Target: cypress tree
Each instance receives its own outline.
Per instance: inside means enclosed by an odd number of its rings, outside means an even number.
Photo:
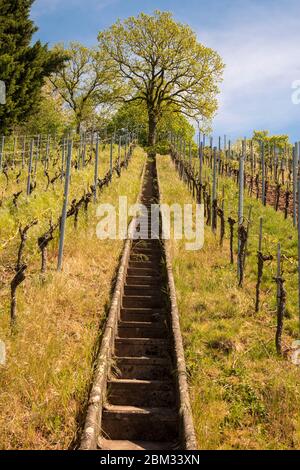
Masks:
[[[30,18],[30,10],[34,0],[0,0],[0,80],[4,81],[6,85],[6,105],[0,105],[0,133],[6,133],[12,130],[13,126],[24,121],[30,114],[34,113],[38,106],[42,86],[45,78],[63,66],[65,58],[60,55],[56,52],[49,51],[47,45],[42,45],[39,40],[33,44],[31,42],[33,35],[38,29]]]

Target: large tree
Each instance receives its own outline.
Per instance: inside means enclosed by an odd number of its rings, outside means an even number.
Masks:
[[[108,129],[111,133],[116,129],[127,128],[130,132],[138,130],[141,143],[146,146],[147,142],[148,132],[147,133],[148,122],[147,107],[145,102],[132,101],[128,103],[124,103],[116,112],[108,124]],[[179,113],[174,114],[171,105],[163,114],[157,125],[157,130],[158,136],[163,136],[165,139],[169,132],[179,135],[188,142],[192,141],[195,133],[195,129],[193,126],[183,114]],[[159,139],[156,147],[160,154],[161,152],[161,139]]]
[[[198,42],[195,34],[189,26],[176,22],[170,13],[166,12],[155,11],[153,15],[141,14],[137,17],[130,17],[122,22],[118,21],[107,30],[99,33],[98,37],[100,45],[110,56],[118,67],[119,74],[130,88],[130,93],[124,98],[128,101],[142,101],[146,103],[148,118],[148,146],[155,146],[158,123],[166,109],[172,107],[173,112],[183,114],[198,121],[202,119],[209,120],[214,114],[217,108],[217,102],[216,97],[224,66],[220,57],[216,52]]]
[[[30,18],[30,9],[34,0],[0,0],[0,80],[4,81],[6,85],[6,104],[0,106],[0,132],[8,132],[14,125],[23,121],[31,114],[35,111],[38,104],[41,91],[45,78],[62,66],[65,58],[59,54],[49,51],[46,45],[42,45],[39,40],[33,44],[31,43],[33,35],[37,30],[33,22]]]
[[[61,53],[65,53],[69,56],[64,68],[52,75],[51,80],[54,87],[60,94],[64,101],[74,114],[77,131],[79,133],[81,125],[84,121],[88,120],[89,116],[94,114],[96,108],[113,100],[117,94],[118,82],[115,75],[114,65],[110,57],[102,50],[98,48],[89,48],[84,46],[77,42],[71,42],[65,50],[63,45],[56,45],[55,50]]]

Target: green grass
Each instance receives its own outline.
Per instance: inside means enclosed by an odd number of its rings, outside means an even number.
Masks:
[[[246,212],[249,205],[253,205],[253,220],[251,228],[244,287],[237,288],[236,265],[229,265],[229,241],[225,240],[224,247],[220,249],[218,236],[213,235],[209,226],[205,230],[205,243],[202,251],[185,251],[185,241],[171,240],[170,244],[188,372],[190,377],[191,397],[199,449],[289,449],[300,448],[300,369],[292,365],[288,357],[278,358],[275,348],[276,306],[276,286],[273,279],[276,271],[275,261],[265,265],[261,310],[257,315],[254,311],[259,215],[265,218],[263,251],[276,255],[276,243],[281,240],[284,257],[284,274],[288,298],[283,339],[284,349],[288,351],[294,339],[298,337],[298,311],[296,262],[297,256],[296,233],[289,218],[286,222],[281,213],[276,213],[272,208],[262,207],[261,202],[245,197]],[[183,183],[179,180],[169,157],[157,157],[163,202],[191,203],[192,197]],[[225,210],[226,218],[231,214],[236,216],[237,198],[237,189],[232,180],[225,179]],[[220,193],[224,181],[219,180]]]

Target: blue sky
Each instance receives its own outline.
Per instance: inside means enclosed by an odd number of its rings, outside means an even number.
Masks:
[[[292,103],[292,83],[296,80],[300,80],[300,23],[300,4],[299,0],[156,0],[36,0],[31,14],[39,28],[36,37],[51,45],[57,42],[65,42],[76,40],[88,45],[96,44],[97,32],[111,25],[116,19],[138,14],[142,11],[150,13],[156,9],[171,11],[177,20],[188,24],[196,31],[199,41],[219,52],[226,64],[226,69],[219,99],[220,103],[218,114],[213,122],[214,134],[221,135],[225,133],[232,138],[251,135],[253,129],[269,129],[271,133],[287,133],[293,141],[300,139],[300,106]]]

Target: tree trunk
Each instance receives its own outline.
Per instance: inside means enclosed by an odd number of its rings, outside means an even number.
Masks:
[[[156,143],[157,122],[157,118],[154,112],[150,110],[148,112],[148,146],[150,147],[154,147]]]

